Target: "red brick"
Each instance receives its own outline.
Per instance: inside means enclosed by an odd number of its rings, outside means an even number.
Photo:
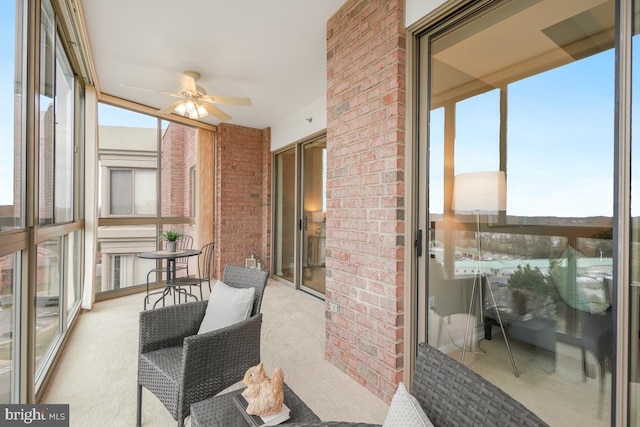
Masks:
[[[404,322],[404,266],[405,128],[406,102],[404,1],[348,0],[329,21],[327,27],[328,88],[327,93],[327,146],[328,150],[327,191],[327,265],[332,277],[327,280],[326,302],[340,302],[341,316],[327,316],[327,359],[376,394],[388,402],[403,374]]]

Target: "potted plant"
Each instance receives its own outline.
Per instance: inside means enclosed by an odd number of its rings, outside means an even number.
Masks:
[[[508,280],[507,286],[512,292],[512,310],[514,314],[522,316],[524,321],[530,319],[534,311],[543,316],[546,315],[549,310],[554,311],[549,306],[553,303],[552,298],[553,292],[547,282],[545,276],[539,268],[527,264],[523,267],[518,265],[517,270],[512,273]]]
[[[166,247],[167,251],[172,252],[176,252],[176,246],[178,238],[182,235],[177,231],[175,230],[169,230],[163,233],[161,238],[167,242]]]

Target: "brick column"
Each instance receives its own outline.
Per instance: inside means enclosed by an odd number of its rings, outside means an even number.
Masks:
[[[270,135],[268,131],[227,124],[219,124],[216,134],[216,200],[215,251],[214,270],[220,277],[226,264],[242,265],[252,250],[261,259],[269,258],[270,254],[262,252],[269,248],[265,243],[265,233],[270,233],[270,226],[265,229],[264,204],[270,200],[270,185],[265,184],[265,171],[269,169],[265,159],[270,161],[270,157],[265,155],[265,146],[270,149]]]
[[[404,0],[348,0],[328,22],[327,33],[328,82],[327,107],[327,149],[328,155],[327,210],[326,358],[377,395],[389,402],[403,373],[404,224],[405,160],[405,60]],[[329,308],[337,307],[338,313]]]

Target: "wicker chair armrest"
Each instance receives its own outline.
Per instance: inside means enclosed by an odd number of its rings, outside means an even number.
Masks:
[[[198,396],[197,401],[211,397],[226,388],[242,380],[247,369],[260,363],[262,313],[259,314],[248,319],[230,326],[203,334],[190,336],[184,340],[182,362],[183,360],[184,385],[185,395],[190,393]]]
[[[382,427],[378,424],[373,424],[357,422],[351,422],[329,421],[324,422],[306,423],[283,423],[288,427]]]
[[[420,342],[412,381],[411,394],[416,397],[432,423],[438,426],[493,425],[539,427],[548,427],[547,424],[515,399],[471,369],[431,346]]]
[[[141,312],[139,322],[139,353],[145,353],[163,348],[181,345],[185,337],[193,335],[197,333],[205,313],[207,305],[207,301],[199,301],[197,302],[185,303]]]

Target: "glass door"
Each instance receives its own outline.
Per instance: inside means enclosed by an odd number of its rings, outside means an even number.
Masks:
[[[302,205],[301,256],[302,270],[301,285],[303,289],[314,294],[325,295],[325,279],[326,269],[325,265],[326,231],[326,138],[321,139],[305,144],[302,150]]]
[[[294,147],[275,155],[274,162],[275,181],[274,200],[274,218],[273,271],[274,276],[282,278],[293,283],[295,279],[295,271],[296,211],[296,148]]]
[[[422,327],[418,333],[426,336],[429,343],[467,365],[529,407],[540,408],[537,413],[551,425],[566,425],[568,413],[573,425],[610,426],[613,382],[615,284],[613,279],[614,133],[615,56],[614,47],[614,1],[585,2],[581,0],[564,1],[562,11],[553,0],[532,2],[480,2],[460,16],[434,27],[421,39],[420,84],[423,88],[420,136],[420,209],[425,248],[420,267]],[[506,184],[497,186],[488,176],[502,176]]]

